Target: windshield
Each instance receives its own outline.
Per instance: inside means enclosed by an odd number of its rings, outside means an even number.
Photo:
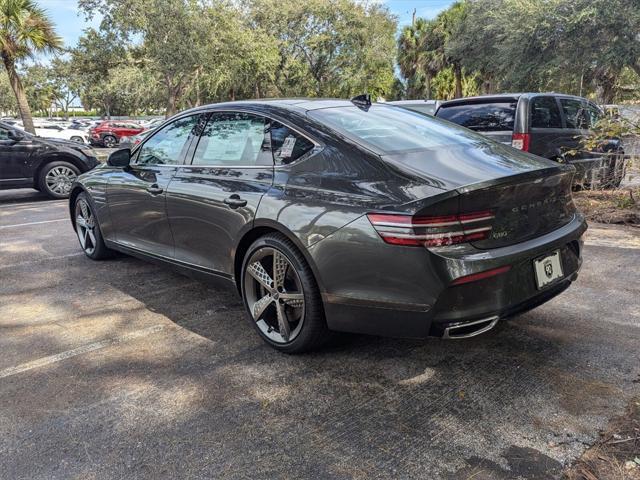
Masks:
[[[309,116],[336,130],[340,133],[374,150],[387,154],[434,149],[449,145],[457,145],[487,143],[487,139],[470,131],[437,119],[392,106],[372,105],[367,112],[357,107],[339,107],[320,109],[309,112]]]

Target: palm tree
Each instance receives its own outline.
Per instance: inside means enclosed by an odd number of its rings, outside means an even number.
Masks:
[[[53,53],[59,51],[62,47],[62,40],[55,32],[53,24],[48,18],[45,11],[38,6],[33,0],[0,0],[0,53],[8,75],[10,83],[16,97],[18,108],[21,115],[24,127],[27,132],[35,133],[33,122],[25,91],[16,69],[16,61],[43,53]]]

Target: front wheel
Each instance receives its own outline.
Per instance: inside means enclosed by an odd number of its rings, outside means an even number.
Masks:
[[[107,148],[115,148],[115,147],[118,143],[117,138],[111,135],[106,135],[103,139],[103,145]]]
[[[281,234],[274,233],[262,237],[253,243],[244,258],[241,281],[243,300],[250,320],[262,338],[275,349],[288,353],[299,353],[317,348],[329,338],[329,332],[325,321],[319,289],[311,270],[303,256],[291,241]]]
[[[40,190],[53,198],[57,199],[68,198],[73,183],[79,174],[79,169],[74,165],[68,162],[62,161],[55,161],[45,165],[40,172],[39,184]]]
[[[99,260],[109,258],[113,252],[109,249],[105,245],[95,213],[88,199],[87,194],[83,192],[76,198],[74,211],[75,217],[75,228],[81,247],[86,255],[93,260]]]
[[[84,143],[82,137],[77,136],[73,136],[69,139],[72,141],[78,143]]]

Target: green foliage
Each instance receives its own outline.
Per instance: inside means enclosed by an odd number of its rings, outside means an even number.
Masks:
[[[439,40],[414,52],[412,44],[399,43],[399,59],[406,57],[426,59],[435,56],[443,59],[437,71],[450,67],[476,73],[481,93],[493,93],[499,91],[557,91],[592,97],[605,104],[637,97],[640,71],[640,10],[636,0],[461,0],[443,12],[430,24],[433,30],[432,36]],[[423,77],[420,67],[410,71],[402,68],[404,62],[398,62],[409,87]]]
[[[89,17],[100,12],[102,19],[99,31],[88,31],[73,55],[80,72],[87,73],[90,80],[85,81],[82,98],[92,105],[113,109],[118,102],[128,105],[128,101],[119,99],[110,79],[114,66],[132,65],[143,72],[144,81],[162,91],[166,110],[169,115],[178,109],[211,101],[272,96],[349,96],[365,92],[380,96],[393,94],[396,20],[385,7],[353,0],[254,0],[242,3],[220,0],[79,0],[79,7]],[[100,43],[107,49],[106,61],[96,57],[95,66],[91,59],[101,52]],[[115,56],[116,65],[110,64],[111,54],[119,45],[126,51]],[[148,97],[136,107],[156,105],[156,100]]]

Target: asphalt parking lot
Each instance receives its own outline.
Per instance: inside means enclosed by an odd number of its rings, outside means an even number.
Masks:
[[[235,291],[214,289],[155,265],[124,256],[97,263],[83,257],[70,224],[65,201],[49,201],[33,190],[0,191],[0,479],[226,478],[235,479],[315,478],[546,479],[559,477],[563,467],[577,457],[640,389],[640,230],[626,227],[592,226],[588,234],[583,271],[577,283],[561,296],[481,337],[462,341],[414,341],[345,335],[321,352],[302,356],[281,355],[264,345],[246,321]]]

